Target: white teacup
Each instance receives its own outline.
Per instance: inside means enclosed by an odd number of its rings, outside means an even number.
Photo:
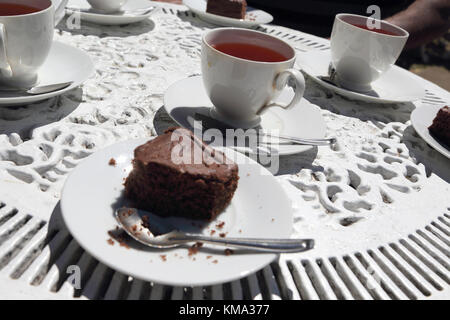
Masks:
[[[123,6],[125,5],[128,0],[87,0],[90,5],[95,9],[106,13],[112,13],[120,11]]]
[[[362,92],[366,92],[371,90],[371,83],[377,79],[395,63],[403,49],[409,35],[408,32],[401,28],[387,22],[353,14],[338,14],[335,18],[331,38],[331,49],[332,63],[336,71],[337,81],[340,86],[352,90]],[[380,25],[380,29],[391,34],[385,34],[361,28],[355,25],[365,26],[372,28],[373,21]]]
[[[217,113],[230,123],[244,128],[252,127],[260,123],[260,116],[268,107],[277,106],[288,109],[296,105],[302,97],[305,89],[305,83],[302,73],[293,68],[296,56],[295,50],[287,43],[277,38],[261,32],[246,29],[232,28],[219,28],[207,32],[202,38],[202,72],[205,89],[213,104]],[[218,50],[213,46],[232,43],[247,44],[270,49],[283,56],[283,60],[276,62],[269,62],[249,60],[237,57]],[[287,104],[273,101],[285,87],[289,79],[293,79],[295,93],[291,102]]]
[[[44,63],[49,53],[53,40],[55,17],[60,17],[67,1],[65,0],[16,0],[13,2],[10,0],[0,0],[0,86],[5,86],[17,88],[27,88],[33,86],[37,80],[37,71]]]

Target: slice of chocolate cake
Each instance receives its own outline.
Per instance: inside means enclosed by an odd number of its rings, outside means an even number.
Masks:
[[[207,7],[206,12],[222,16],[239,19],[245,19],[247,5],[246,0],[207,0]]]
[[[439,110],[435,118],[434,119],[432,124],[429,128],[430,133],[435,137],[448,146],[450,146],[450,109],[447,105]]]
[[[125,196],[133,201],[135,206],[140,209],[146,210],[161,216],[178,216],[193,219],[205,219],[212,220],[228,206],[238,185],[238,166],[222,153],[206,145],[189,130],[181,128],[172,128],[162,135],[136,148],[134,152],[133,169],[125,182]]]

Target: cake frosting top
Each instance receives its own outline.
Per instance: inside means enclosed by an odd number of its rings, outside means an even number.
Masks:
[[[186,173],[201,176],[204,178],[225,181],[230,179],[232,172],[239,169],[236,164],[221,152],[214,149],[206,144],[198,138],[189,130],[177,127],[168,129],[164,134],[159,136],[136,148],[134,152],[134,160],[143,164],[156,163],[163,166],[169,167],[181,173]]]

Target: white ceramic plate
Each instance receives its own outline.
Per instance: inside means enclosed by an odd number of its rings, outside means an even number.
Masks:
[[[428,128],[432,123],[438,112],[444,105],[422,105],[414,110],[411,114],[411,122],[414,128],[421,138],[425,140],[429,145],[442,154],[450,159],[450,148],[445,146],[444,144],[440,142],[431,135]]]
[[[302,99],[300,103],[292,109],[286,110],[275,107],[268,109],[261,117],[261,126],[262,130],[275,133],[276,129],[278,134],[305,138],[325,138],[326,129],[326,125],[320,111],[320,108],[310,103],[306,99]],[[196,112],[204,113],[214,107],[206,93],[201,76],[196,76],[181,80],[169,87],[164,96],[164,105],[167,112],[175,122],[182,126],[192,130]],[[279,153],[279,155],[285,155],[294,154],[308,150],[313,147],[310,146],[280,143],[278,146],[273,145],[271,150]],[[292,89],[286,88],[277,100],[287,103],[292,99],[294,93]],[[218,145],[213,142],[212,145]]]
[[[206,12],[206,8],[207,4],[206,0],[183,0],[183,4],[185,5],[201,19],[205,21],[216,25],[228,27],[235,27],[250,28],[259,26],[261,24],[267,24],[272,22],[273,18],[270,14],[262,10],[255,9],[247,6],[247,11],[245,19],[239,19],[231,18],[213,14]]]
[[[48,57],[45,63],[40,69],[38,73],[38,85],[44,85],[67,82],[74,82],[70,86],[60,90],[40,95],[30,95],[22,92],[0,92],[0,106],[10,106],[31,104],[37,102],[60,95],[77,87],[92,75],[95,69],[93,64],[88,54],[81,50],[59,42],[54,42],[51,49]]]
[[[67,5],[67,9],[66,10],[68,14],[73,14],[72,8],[77,8],[81,9],[80,14],[80,18],[85,21],[103,25],[121,25],[139,22],[146,19],[153,14],[154,10],[148,13],[144,14],[130,14],[122,12],[107,14],[100,13],[93,10],[89,4],[86,0],[70,0]],[[150,8],[152,7],[151,3],[147,0],[128,0],[128,2],[123,6],[122,11]],[[83,11],[85,10],[90,10],[87,12]]]
[[[184,286],[210,285],[230,281],[244,277],[264,267],[276,258],[276,254],[246,253],[235,253],[228,256],[224,255],[224,247],[205,246],[195,255],[189,257],[187,248],[160,250],[145,247],[130,239],[130,249],[121,246],[108,244],[108,231],[114,229],[117,224],[113,216],[114,210],[124,205],[123,190],[123,180],[132,168],[131,162],[134,149],[149,139],[141,139],[118,143],[95,153],[78,165],[69,176],[63,189],[61,201],[62,216],[70,232],[83,248],[96,258],[113,269],[140,279],[169,285]],[[215,237],[222,231],[231,237],[252,237],[287,238],[291,235],[292,225],[291,203],[283,188],[269,172],[251,159],[229,149],[225,149],[226,155],[238,163],[240,179],[237,190],[229,207],[204,229],[202,233],[209,235],[219,221],[225,222],[223,229],[216,232]],[[190,219],[171,219],[171,223],[183,230],[193,231]],[[107,165],[111,157],[117,161],[116,166]],[[160,256],[165,255],[166,261]]]
[[[345,97],[366,102],[377,103],[398,103],[411,102],[422,99],[425,94],[425,89],[417,81],[413,79],[408,71],[394,65],[391,69],[384,74],[377,80],[372,83],[373,94],[369,94],[359,93],[335,86],[320,79],[319,76],[328,76],[328,68],[331,57],[331,53],[328,49],[327,51],[312,51],[305,53],[299,53],[297,57],[297,65],[316,82],[325,87]]]

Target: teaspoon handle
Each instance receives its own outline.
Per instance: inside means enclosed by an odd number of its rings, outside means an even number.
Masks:
[[[169,240],[177,242],[190,242],[199,241],[218,245],[235,247],[275,253],[286,253],[301,252],[309,250],[314,247],[314,240],[310,239],[269,239],[247,238],[221,238],[190,234],[183,234],[179,233],[169,238]]]

